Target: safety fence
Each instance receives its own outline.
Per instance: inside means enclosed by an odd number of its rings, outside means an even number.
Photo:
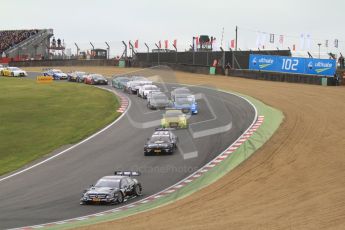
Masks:
[[[249,58],[250,54],[274,55],[287,56],[291,56],[291,52],[288,50],[272,50],[268,51],[264,51],[217,51],[213,52],[203,51],[192,52],[194,51],[180,52],[161,52],[139,53],[135,54],[135,63],[138,63],[140,65],[147,65],[152,66],[166,64],[173,64],[203,66],[213,66],[215,65],[224,67],[229,64],[232,68],[239,69],[249,69]]]

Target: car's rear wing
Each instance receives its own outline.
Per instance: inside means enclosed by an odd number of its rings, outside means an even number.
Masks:
[[[129,177],[134,176],[140,176],[141,174],[140,172],[136,171],[116,171],[115,170],[114,175],[121,176],[131,176]]]

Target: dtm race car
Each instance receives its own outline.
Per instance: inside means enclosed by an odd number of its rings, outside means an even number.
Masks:
[[[153,91],[160,91],[160,90],[157,86],[153,85],[143,85],[138,88],[138,96],[143,98],[146,99],[147,99],[148,94]]]
[[[84,83],[86,84],[97,85],[106,85],[108,84],[108,80],[106,78],[99,74],[89,74],[91,75],[87,75],[84,79]]]
[[[177,94],[179,95],[175,95],[175,100],[173,103],[173,107],[176,109],[180,109],[183,113],[194,114],[198,114],[198,106],[196,101],[194,95],[189,95]]]
[[[77,82],[80,77],[86,75],[86,73],[84,72],[78,71],[73,72],[67,73],[67,79],[68,81]]]
[[[21,68],[15,67],[8,67],[1,70],[1,74],[2,76],[13,77],[26,77],[27,75],[26,71],[19,69]]]
[[[161,127],[164,128],[188,128],[187,117],[181,110],[173,109],[169,109],[168,111],[167,109],[161,120]]]
[[[86,73],[85,74],[77,75],[76,82],[80,83],[84,83],[85,79],[85,78],[90,74]]]
[[[144,154],[145,156],[152,155],[162,154],[164,153],[169,154],[173,154],[173,153],[177,147],[177,140],[178,140],[177,136],[168,129],[164,129],[158,128],[148,140],[144,147]]]
[[[151,91],[150,98],[148,98],[148,102],[147,107],[152,110],[160,109],[164,109],[171,106],[171,103],[168,98],[165,94],[161,92],[157,93],[153,93],[153,95]]]
[[[178,87],[180,88],[176,88],[171,91],[171,100],[174,101],[175,101],[176,94],[177,95],[182,94],[186,95],[187,94],[192,94],[188,88],[184,87]]]
[[[114,88],[123,89],[127,82],[130,81],[130,78],[126,77],[117,77],[112,80],[112,85]]]
[[[84,191],[80,200],[81,205],[94,203],[99,204],[111,204],[120,203],[124,202],[126,198],[131,197],[140,196],[142,193],[142,187],[140,182],[136,179],[132,178],[132,176],[138,176],[141,174],[138,172],[131,172],[115,171],[115,175],[107,176],[103,177],[96,182],[97,183]]]
[[[53,77],[54,80],[62,80],[67,79],[67,74],[62,72],[61,70],[55,69],[49,69],[44,72],[43,73],[44,76],[49,76]]]

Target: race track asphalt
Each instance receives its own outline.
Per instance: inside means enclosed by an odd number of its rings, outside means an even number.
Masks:
[[[82,191],[102,176],[110,175],[116,170],[139,170],[142,174],[138,179],[143,184],[143,198],[152,195],[176,183],[189,175],[207,163],[224,150],[240,136],[251,124],[255,115],[254,108],[245,100],[237,96],[210,89],[195,87],[190,87],[193,92],[200,96],[199,102],[200,114],[190,117],[190,130],[177,130],[176,134],[180,137],[179,149],[173,155],[144,157],[143,147],[147,139],[153,132],[162,115],[162,111],[151,111],[146,108],[146,101],[134,95],[127,95],[131,102],[131,106],[126,114],[111,127],[95,137],[60,156],[28,171],[0,182],[0,229],[4,229],[52,222],[95,213],[115,208],[112,206],[101,206],[97,205],[83,206],[79,205],[79,201]],[[138,197],[124,203],[127,204],[142,198]],[[109,85],[104,87],[114,91]],[[215,134],[216,127],[220,133]],[[30,73],[31,78],[36,74]],[[169,84],[169,88],[175,86]]]

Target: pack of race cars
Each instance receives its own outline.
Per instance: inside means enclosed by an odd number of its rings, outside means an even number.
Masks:
[[[189,89],[185,87],[174,88],[168,96],[168,92],[163,92],[160,87],[145,77],[141,76],[121,76],[112,78],[111,83],[112,87],[122,90],[127,93],[135,95],[147,101],[147,108],[151,110],[165,110],[162,118],[160,122],[161,127],[157,127],[144,146],[144,155],[147,156],[169,154],[173,154],[177,148],[178,140],[178,136],[173,133],[173,129],[184,129],[188,128],[188,115],[193,115],[198,114],[198,105],[195,97]],[[142,195],[142,186],[139,181],[132,176],[139,176],[140,172],[115,172],[115,176],[106,176],[98,180],[97,183],[84,191],[80,200],[80,204],[104,203],[109,204],[121,203],[130,198]],[[88,74],[84,72],[76,71],[67,74],[67,80],[74,82],[83,82],[87,84],[108,84],[108,81],[98,74]]]
[[[88,73],[81,71],[74,71],[66,73],[65,73],[58,69],[44,69],[43,76],[49,76],[53,78],[53,80],[66,80],[72,82],[83,83],[93,85],[108,85],[108,79],[102,75],[100,74],[92,73]]]
[[[188,129],[188,116],[198,114],[198,105],[195,97],[189,89],[184,87],[173,88],[170,93],[162,91],[160,87],[156,85],[150,80],[142,76],[134,76],[130,77],[124,76],[119,77],[114,77],[111,81],[112,87],[122,90],[127,93],[135,95],[147,101],[147,108],[151,110],[164,110],[163,116],[160,122],[160,127],[157,127],[144,146],[144,155],[147,156],[168,154],[169,155],[174,153],[178,146],[178,136],[172,131],[176,129]],[[80,205],[93,204],[120,204],[131,198],[142,195],[142,184],[133,176],[140,176],[140,172],[133,172],[115,171],[114,175],[105,176],[101,178],[93,185],[83,191],[80,201]],[[58,69],[44,69],[43,75],[52,77],[53,80],[66,80],[72,82],[83,83],[93,85],[108,85],[108,79],[99,74],[92,74],[81,71],[76,71],[65,73]],[[15,67],[10,67],[4,68],[0,65],[0,74],[4,76],[18,77],[21,76],[27,76],[27,72]]]
[[[173,154],[177,148],[178,140],[178,136],[172,131],[176,129],[183,129],[188,128],[188,122],[187,115],[198,114],[198,105],[195,97],[188,88],[184,87],[174,88],[170,93],[170,99],[160,88],[147,78],[139,76],[128,77],[124,76],[112,78],[111,84],[114,88],[122,90],[127,93],[136,95],[140,98],[147,100],[147,107],[152,110],[165,110],[161,122],[161,127],[156,128],[152,135],[148,138],[144,148],[144,156],[152,155]],[[140,196],[142,193],[142,187],[140,183],[137,179],[131,178],[134,176],[139,176],[140,172],[115,172],[115,176],[106,176],[98,180],[97,183],[84,191],[80,200],[80,204],[99,203],[105,203],[112,204],[124,202],[125,198]],[[76,76],[73,81],[78,81]]]
[[[121,76],[112,79],[112,85],[114,88],[121,89],[125,92],[136,95],[140,98],[147,100],[147,107],[152,110],[165,110],[160,123],[161,127],[156,130],[148,140],[144,148],[144,152],[145,156],[149,155],[168,154],[172,154],[177,147],[177,136],[170,130],[175,129],[184,129],[188,128],[188,115],[198,114],[198,105],[195,96],[187,87],[182,87],[174,88],[170,93],[170,99],[165,92],[162,92],[161,88],[148,79],[142,76],[133,76],[131,77]]]
[[[147,107],[152,110],[159,109],[164,109],[168,108],[181,110],[184,114],[198,114],[198,105],[196,101],[195,97],[190,90],[186,87],[182,87],[174,88],[170,93],[170,99],[158,86],[153,84],[153,82],[146,78],[141,76],[137,76],[129,77],[121,76],[112,79],[112,85],[114,88],[121,89],[125,92],[131,94],[135,94],[142,98],[147,100]]]

